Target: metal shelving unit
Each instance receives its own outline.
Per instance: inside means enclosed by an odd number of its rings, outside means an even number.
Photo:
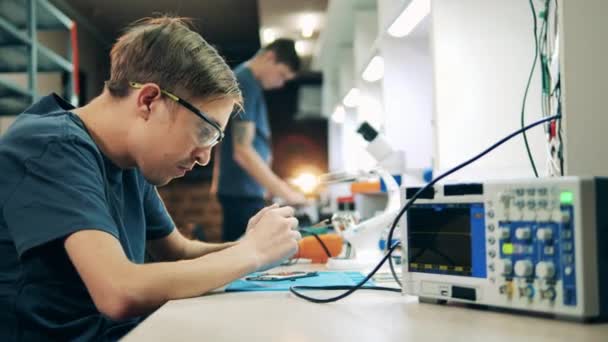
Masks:
[[[0,77],[0,115],[14,115],[22,111],[37,98],[37,73],[52,72],[58,72],[66,74],[63,95],[77,105],[77,85],[77,74],[73,61],[78,58],[75,54],[75,23],[47,0],[1,0],[0,5],[0,73],[15,73],[27,75],[27,88]],[[41,44],[38,40],[38,32],[45,30],[65,30],[69,32],[71,38],[68,44],[67,59]]]

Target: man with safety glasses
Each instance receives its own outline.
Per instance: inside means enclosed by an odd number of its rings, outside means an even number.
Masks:
[[[135,22],[117,41],[111,51],[111,75],[102,94],[83,107],[75,108],[55,94],[42,98],[21,114],[0,140],[0,320],[0,340],[114,340],[125,334],[145,316],[169,300],[200,295],[256,270],[293,255],[297,248],[299,233],[291,229],[298,225],[291,207],[265,207],[248,221],[245,236],[237,243],[213,244],[187,240],[177,231],[155,188],[183,175],[195,166],[208,164],[212,147],[222,140],[225,128],[235,107],[241,106],[242,98],[235,76],[218,53],[180,18],[159,17]],[[156,262],[144,264],[144,252],[149,252]]]
[[[270,167],[271,153],[271,137],[264,91],[283,87],[286,82],[294,78],[300,66],[300,59],[296,52],[294,41],[289,39],[277,39],[262,49],[248,61],[238,66],[235,72],[244,100],[243,109],[232,121],[227,130],[226,139],[216,154],[212,187],[212,192],[217,192],[219,201],[223,210],[223,226],[222,235],[224,241],[235,241],[245,232],[247,220],[256,212],[264,207],[264,197],[268,194],[282,198],[285,202],[293,205],[306,203],[306,199],[302,194],[294,190],[274,173]]]

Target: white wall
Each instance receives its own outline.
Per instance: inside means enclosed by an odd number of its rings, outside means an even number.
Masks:
[[[608,22],[605,17],[608,12],[608,1],[602,0],[570,1],[562,0],[559,5],[561,22],[560,51],[562,62],[562,81],[564,113],[565,145],[565,170],[567,175],[583,175],[608,176],[608,158],[605,153],[608,146],[608,110],[605,103],[608,92],[608,66],[608,45],[605,40],[608,29]]]
[[[340,49],[340,53],[338,57],[341,62],[337,67],[338,71],[338,84],[337,99],[339,105],[345,96],[351,88],[355,86],[355,74],[354,59],[353,50],[352,46],[345,46]]]
[[[328,166],[330,172],[336,172],[342,169],[344,164],[341,152],[342,146],[341,142],[342,140],[343,131],[342,124],[329,119],[328,130]]]
[[[381,44],[381,49],[385,62],[385,74],[383,80],[383,99],[385,111],[385,133],[388,140],[396,148],[406,151],[406,162],[408,168],[427,168],[432,166],[432,114],[433,106],[432,69],[428,39],[424,37],[414,37],[396,38],[386,37]]]
[[[372,56],[372,47],[377,35],[377,28],[378,24],[377,15],[377,11],[375,10],[356,10],[355,15],[353,51],[354,55],[354,69],[356,78],[360,78],[360,74],[366,66]]]
[[[328,137],[328,148],[329,172],[354,172],[371,168],[375,163],[373,159],[365,149],[365,143],[361,137],[355,132],[358,126],[357,113],[357,109],[345,107],[346,115],[343,123],[337,123],[330,119]],[[337,197],[350,195],[350,183],[339,183],[328,186],[332,205],[335,205]]]
[[[330,168],[337,167],[331,171],[353,171],[372,168],[375,163],[370,155],[365,150],[365,143],[356,131],[360,122],[360,111],[359,107],[352,107],[350,108],[345,106],[346,114],[345,120],[340,129],[339,134],[335,134],[339,131],[330,130],[329,135],[330,144],[339,153],[329,153],[329,160]],[[340,53],[339,57],[341,62],[338,68],[338,96],[340,103],[349,90],[354,87],[361,87],[361,80],[355,69],[355,59],[354,48],[346,46],[340,49]],[[360,90],[368,96],[373,96],[370,92],[365,89]]]
[[[371,83],[358,79],[358,87],[361,92],[360,104],[357,108],[357,113],[356,120],[358,124],[357,129],[362,122],[367,122],[379,131],[384,132],[387,123],[386,120],[383,103],[383,93],[382,82],[378,81]]]
[[[445,170],[462,162],[504,136],[520,127],[520,109],[525,86],[534,54],[532,15],[527,1],[481,0],[432,0],[432,46],[434,65],[435,95],[435,113],[436,169]],[[520,136],[452,177],[451,179],[523,177],[534,177]],[[540,175],[546,174],[546,145],[542,128],[537,128],[527,134]],[[529,94],[526,119],[527,123],[541,118],[539,71],[532,80]]]

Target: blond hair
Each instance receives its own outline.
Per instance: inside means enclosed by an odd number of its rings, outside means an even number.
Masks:
[[[234,74],[215,48],[210,45],[197,33],[191,29],[190,19],[163,15],[158,17],[141,19],[131,24],[115,43],[110,53],[111,63],[111,75],[105,86],[113,97],[125,97],[130,93],[129,82],[152,83],[183,98],[206,100],[212,101],[229,97],[234,99],[239,108],[242,103],[242,95]]]

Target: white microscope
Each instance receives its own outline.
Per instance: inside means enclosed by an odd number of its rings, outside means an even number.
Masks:
[[[355,174],[343,173],[332,173],[320,177],[321,182],[327,184],[368,178],[372,176],[379,176],[385,184],[388,198],[387,204],[382,212],[364,221],[343,226],[339,232],[345,240],[351,244],[355,253],[354,258],[349,259],[337,258],[330,258],[327,263],[329,269],[343,269],[364,268],[375,264],[382,258],[383,254],[378,245],[382,232],[392,224],[400,208],[400,189],[393,175],[408,176],[408,180],[413,178],[417,182],[422,182],[422,171],[410,170],[405,175],[405,152],[394,150],[382,135],[365,121],[357,130],[369,144],[365,148],[378,163],[373,169],[366,172],[360,172]]]

